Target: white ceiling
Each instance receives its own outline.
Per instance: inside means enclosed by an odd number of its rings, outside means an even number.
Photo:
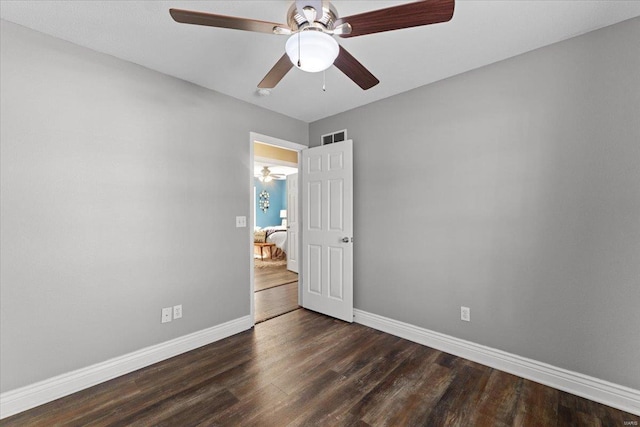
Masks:
[[[82,1],[0,0],[0,17],[71,42],[133,62],[307,122],[313,121],[559,41],[640,15],[640,1],[548,0],[457,1],[453,20],[447,23],[338,40],[382,82],[368,91],[363,91],[333,66],[326,73],[327,92],[322,92],[322,73],[310,74],[293,68],[267,98],[258,96],[255,87],[284,52],[285,36],[180,24],[170,18],[168,9],[174,7],[283,23],[291,0],[171,1],[144,0],[140,1]],[[371,1],[333,0],[341,17],[408,2],[406,1]]]

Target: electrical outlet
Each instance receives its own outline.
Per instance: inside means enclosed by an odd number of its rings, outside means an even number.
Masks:
[[[470,308],[468,307],[461,306],[461,320],[465,321],[470,322]]]
[[[179,305],[175,305],[173,308],[173,317],[174,319],[178,319],[182,317],[182,306],[181,304]]]
[[[236,227],[238,228],[242,228],[247,226],[247,220],[246,216],[236,216]]]
[[[172,320],[172,307],[162,308],[162,315],[161,322],[164,323],[171,322]]]

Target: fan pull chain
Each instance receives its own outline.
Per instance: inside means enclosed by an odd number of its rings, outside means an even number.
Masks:
[[[298,62],[297,64],[300,69],[301,65],[301,62],[300,58],[301,54],[300,55],[301,50],[300,45],[300,30],[298,33]]]
[[[325,93],[326,91],[326,70],[324,70],[323,73],[323,84],[322,89]]]

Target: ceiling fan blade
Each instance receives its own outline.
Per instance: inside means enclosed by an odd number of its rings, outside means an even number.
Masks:
[[[348,77],[364,90],[367,90],[379,83],[379,80],[370,72],[345,49],[341,45],[338,56],[334,62],[334,65],[344,73]]]
[[[285,53],[272,68],[258,85],[258,88],[274,88],[293,66],[293,65],[287,54]]]
[[[449,21],[453,16],[455,0],[425,0],[363,13],[341,18],[336,21],[335,27],[345,23],[349,23],[352,29],[350,33],[338,34],[342,37],[352,37],[387,31],[426,25]]]
[[[178,9],[170,9],[170,14],[175,21],[181,23],[233,29],[260,32],[273,34],[275,28],[281,28],[288,29],[286,25],[271,22],[221,15]]]

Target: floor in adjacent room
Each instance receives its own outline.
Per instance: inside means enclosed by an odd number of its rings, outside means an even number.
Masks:
[[[254,269],[255,279],[255,312],[254,321],[258,323],[300,308],[298,305],[298,274],[288,271],[286,264],[275,262],[270,267],[268,261],[261,263],[262,267]]]
[[[509,374],[357,324],[350,324],[303,309],[299,309],[258,324],[252,329],[3,420],[2,426],[106,425],[229,426],[286,426],[290,425],[359,426],[611,426],[638,425],[639,417]]]

